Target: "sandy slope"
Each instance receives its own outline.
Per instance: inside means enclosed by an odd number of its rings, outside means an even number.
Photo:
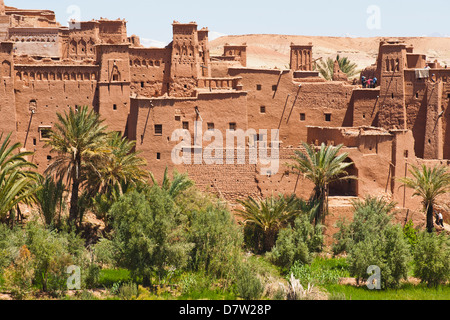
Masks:
[[[239,36],[226,36],[211,41],[210,48],[212,55],[221,55],[223,52],[223,47],[224,43],[235,44],[247,43],[248,47],[248,66],[257,68],[261,67],[266,68],[287,68],[289,64],[290,46],[291,42],[298,44],[305,44],[312,42],[314,46],[313,51],[313,59],[321,58],[334,57],[338,54],[342,56],[346,56],[351,60],[357,63],[360,69],[362,69],[374,63],[378,52],[379,41],[384,38],[355,38],[333,37],[296,36],[288,35],[241,35]],[[443,64],[450,64],[450,38],[433,38],[416,37],[412,38],[396,38],[410,45],[414,45],[415,53],[422,53],[427,55],[428,59],[433,61],[437,59]]]

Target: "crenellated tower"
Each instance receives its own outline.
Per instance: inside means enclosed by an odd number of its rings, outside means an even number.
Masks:
[[[171,63],[170,80],[169,94],[173,96],[185,97],[194,95],[199,75],[201,75],[201,60],[199,54],[200,48],[197,29],[197,24],[194,22],[184,24],[174,21],[173,26],[173,37]]]

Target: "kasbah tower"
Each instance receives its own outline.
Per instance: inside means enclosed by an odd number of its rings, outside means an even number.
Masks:
[[[173,21],[173,41],[164,48],[148,48],[141,46],[138,35],[127,36],[126,20],[112,20],[72,21],[67,28],[58,23],[53,11],[20,9],[7,6],[0,0],[0,77],[1,85],[0,114],[0,133],[12,133],[13,140],[22,143],[23,149],[35,153],[31,160],[43,172],[52,160],[49,148],[44,148],[48,132],[57,120],[57,114],[79,106],[89,106],[101,115],[110,130],[119,132],[136,142],[136,148],[148,162],[148,169],[160,180],[165,169],[187,172],[200,188],[215,193],[230,201],[249,196],[263,197],[281,193],[309,197],[313,188],[312,184],[288,171],[286,164],[290,162],[295,150],[302,150],[302,143],[337,145],[342,144],[352,163],[349,173],[359,179],[330,186],[330,196],[347,197],[383,196],[396,202],[399,208],[398,221],[403,223],[407,214],[420,224],[425,222],[419,198],[412,198],[412,191],[401,186],[397,179],[406,176],[412,165],[450,165],[450,70],[436,62],[429,62],[425,55],[414,53],[413,47],[399,41],[386,39],[380,43],[378,57],[374,64],[363,71],[362,75],[378,78],[378,88],[362,88],[359,82],[352,82],[337,68],[333,81],[325,81],[313,68],[313,43],[291,45],[290,70],[247,68],[247,44],[224,45],[223,56],[210,56],[207,28],[199,29],[195,22],[183,23]],[[280,170],[267,175],[260,164],[240,163],[218,165],[194,164],[174,164],[170,156],[177,143],[170,138],[175,129],[188,129],[194,138],[196,129],[195,122],[200,122],[203,133],[214,128],[224,132],[229,129],[279,129],[279,152]],[[351,205],[333,205],[328,223],[331,232],[333,221],[351,213]],[[261,136],[248,136],[247,145],[257,142]],[[445,195],[441,202],[449,204],[450,195]],[[444,209],[444,221],[449,221],[450,216]],[[193,138],[193,151],[198,142]]]

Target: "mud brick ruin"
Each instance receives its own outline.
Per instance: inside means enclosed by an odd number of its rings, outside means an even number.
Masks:
[[[247,45],[225,45],[223,56],[210,56],[207,28],[199,29],[196,23],[173,23],[173,41],[164,48],[146,48],[140,45],[139,37],[127,35],[126,21],[102,19],[82,22],[72,21],[69,27],[60,26],[51,10],[24,10],[6,6],[0,0],[0,59],[1,67],[0,132],[12,132],[14,140],[20,142],[25,150],[36,152],[30,160],[38,165],[43,172],[52,160],[49,148],[43,148],[49,131],[57,120],[56,114],[77,106],[91,106],[98,112],[111,130],[120,132],[137,143],[136,148],[148,162],[148,168],[160,179],[166,167],[188,173],[198,186],[231,200],[248,196],[267,196],[273,193],[296,193],[300,196],[309,197],[313,185],[288,172],[285,165],[303,141],[317,145],[324,143],[333,145],[344,144],[353,164],[349,172],[359,179],[331,186],[330,195],[345,196],[388,195],[402,207],[416,209],[420,207],[419,199],[411,198],[412,192],[400,186],[396,179],[406,175],[410,166],[424,163],[431,166],[438,164],[450,165],[450,70],[435,61],[430,63],[424,55],[415,53],[410,45],[393,40],[381,41],[377,62],[363,71],[362,75],[378,78],[378,88],[362,88],[360,83],[349,82],[337,69],[333,81],[324,81],[313,68],[313,44],[291,44],[290,70],[247,68]],[[240,164],[208,165],[203,164],[175,165],[171,160],[171,153],[177,142],[171,141],[172,132],[177,129],[188,129],[194,137],[194,121],[202,121],[203,132],[213,128],[224,132],[228,129],[280,129],[280,170],[272,175],[262,175],[261,164]],[[261,137],[249,137],[250,144]]]

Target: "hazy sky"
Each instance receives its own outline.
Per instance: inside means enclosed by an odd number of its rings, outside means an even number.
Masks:
[[[135,34],[145,39],[150,39],[167,43],[171,41],[172,32],[171,23],[175,20],[182,22],[196,21],[200,27],[207,26],[211,32],[211,36],[218,34],[236,35],[241,34],[274,34],[365,37],[378,36],[443,36],[450,35],[450,21],[448,14],[450,7],[450,0],[429,0],[425,1],[407,0],[314,0],[310,1],[296,0],[229,0],[225,1],[203,0],[165,0],[159,1],[129,0],[123,1],[115,0],[5,0],[6,5],[20,8],[41,9],[50,9],[56,12],[57,20],[65,26],[68,20],[73,17],[83,20],[97,19],[103,17],[112,19],[125,18],[128,22],[128,34]]]

